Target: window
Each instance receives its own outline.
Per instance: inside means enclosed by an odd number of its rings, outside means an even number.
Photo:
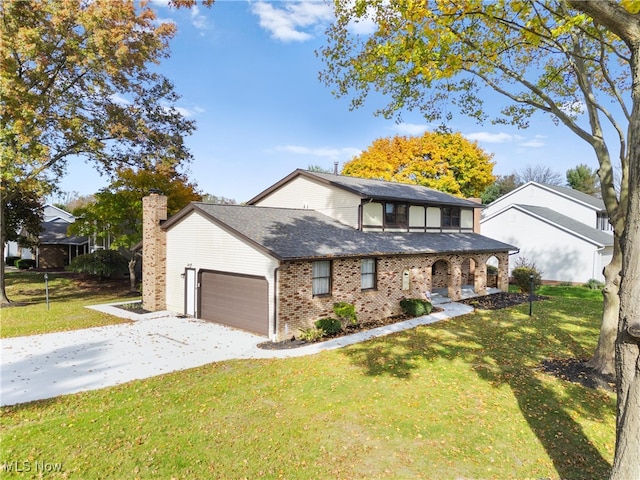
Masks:
[[[407,216],[408,208],[406,204],[386,203],[385,206],[385,226],[401,226],[406,227],[407,223]]]
[[[376,289],[376,269],[376,260],[372,258],[361,259],[361,290]]]
[[[325,295],[329,295],[331,292],[331,261],[315,261],[312,265],[312,296]]]
[[[455,227],[460,228],[460,216],[461,218],[460,208],[456,207],[446,207],[442,209],[442,218],[441,216],[442,223],[442,227]]]
[[[613,229],[609,221],[608,213],[604,212],[598,212],[597,215],[597,228],[598,230],[607,231],[612,231]]]

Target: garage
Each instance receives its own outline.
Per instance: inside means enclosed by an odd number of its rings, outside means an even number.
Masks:
[[[268,336],[269,320],[268,281],[263,277],[234,274],[225,272],[200,271],[199,276],[199,310],[201,319],[218,323],[241,329],[264,336]]]

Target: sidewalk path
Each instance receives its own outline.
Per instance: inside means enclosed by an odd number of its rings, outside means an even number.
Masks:
[[[189,318],[179,318],[167,312],[139,316],[111,306],[99,306],[93,307],[113,314],[138,319],[132,323],[106,326],[72,331],[3,339],[1,341],[0,405],[5,406],[89,390],[93,390],[224,360],[256,358],[282,358],[307,355],[338,348],[372,338],[457,316],[473,311],[472,307],[456,303],[438,305],[445,310],[437,313],[331,340],[293,349],[281,350],[265,350],[257,347],[265,338],[217,324]]]

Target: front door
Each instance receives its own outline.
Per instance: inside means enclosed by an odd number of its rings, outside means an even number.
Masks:
[[[185,271],[185,314],[191,316],[195,317],[196,313],[196,270],[192,268],[186,268]]]

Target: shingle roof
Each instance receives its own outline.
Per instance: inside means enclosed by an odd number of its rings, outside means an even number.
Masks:
[[[544,207],[525,205],[514,205],[514,206],[539,217],[547,221],[560,226],[600,246],[608,246],[613,245],[613,234],[588,226],[583,223]]]
[[[84,244],[88,242],[88,237],[71,236],[67,236],[67,229],[71,223],[64,221],[50,221],[41,223],[42,230],[39,236],[39,244],[80,245]]]
[[[369,179],[339,175],[314,172],[299,169],[249,201],[248,204],[253,204],[295,177],[301,175],[328,183],[356,194],[364,198],[373,198],[382,200],[411,202],[415,204],[436,204],[477,208],[483,206],[477,203],[457,197],[453,195],[423,186],[403,183]]]
[[[516,250],[516,247],[477,234],[461,233],[397,233],[363,232],[340,223],[327,216],[312,210],[289,209],[247,206],[215,205],[200,203],[192,203],[190,209],[167,221],[163,228],[169,228],[190,211],[196,210],[202,213],[213,222],[243,237],[281,260],[292,259],[403,254],[474,252],[493,252]]]

